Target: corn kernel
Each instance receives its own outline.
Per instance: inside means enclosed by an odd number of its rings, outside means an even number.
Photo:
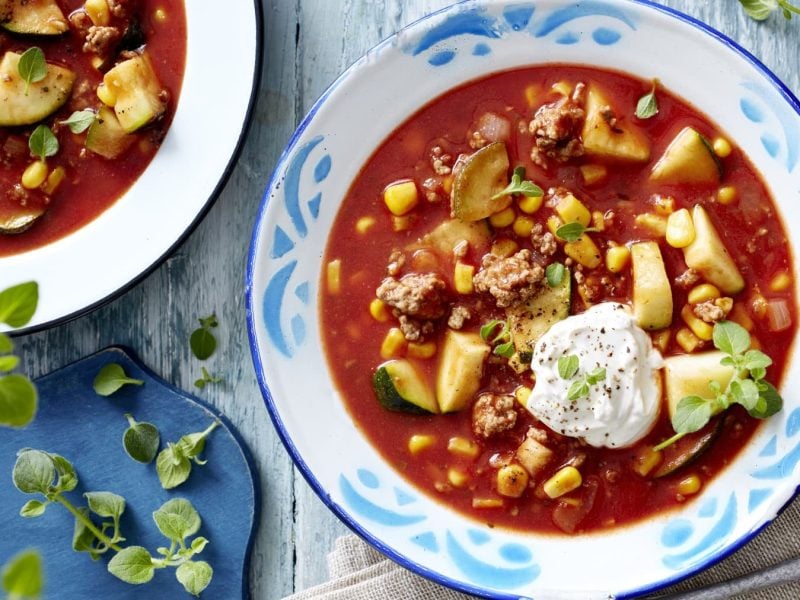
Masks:
[[[415,434],[410,437],[408,443],[408,450],[412,455],[416,455],[430,447],[433,446],[436,440],[435,436],[431,435]]]
[[[597,267],[601,264],[602,260],[600,251],[594,242],[588,234],[584,234],[574,242],[569,242],[565,244],[564,249],[565,254],[585,267],[593,269]]]
[[[688,328],[684,327],[679,330],[676,334],[676,343],[687,353],[691,353],[698,349],[702,345],[702,341]]]
[[[160,7],[154,11],[154,18],[158,23],[163,23],[167,21],[168,17],[166,10]]]
[[[431,358],[437,353],[437,344],[431,340],[422,343],[416,342],[411,342],[408,344],[407,355],[413,358],[426,359]]]
[[[448,444],[447,448],[450,453],[461,455],[470,458],[476,458],[480,452],[480,448],[473,440],[462,437],[453,437],[448,440]]]
[[[470,478],[468,474],[458,469],[450,468],[448,471],[448,479],[449,483],[455,487],[460,488],[466,486]]]
[[[751,332],[754,327],[754,323],[744,307],[740,304],[734,304],[733,308],[728,316],[728,319],[735,322],[745,329],[746,331]]]
[[[657,451],[650,447],[645,447],[634,459],[634,471],[643,477],[646,476],[659,466],[663,459],[663,455],[661,451]]]
[[[585,185],[591,186],[602,181],[607,177],[608,171],[606,165],[592,164],[589,164],[580,166],[580,169],[583,179]]]
[[[725,158],[729,156],[732,152],[732,148],[730,144],[727,139],[720,137],[716,137],[713,141],[712,145],[714,152],[717,156],[721,158]]]
[[[569,82],[563,81],[559,81],[552,85],[551,89],[556,92],[562,95],[567,97],[571,95],[573,91],[573,87]]]
[[[526,214],[532,214],[538,211],[542,205],[543,201],[543,196],[523,196],[517,202],[519,209]]]
[[[512,207],[509,207],[493,214],[489,217],[489,221],[493,227],[498,228],[508,227],[513,223],[516,217],[516,213]]]
[[[563,223],[559,217],[555,215],[551,215],[547,220],[547,226],[549,231],[555,236],[557,231],[563,224]]]
[[[55,192],[66,177],[66,171],[61,165],[52,170],[41,188],[44,193],[51,196]]]
[[[48,175],[49,170],[47,165],[43,160],[38,160],[31,163],[24,171],[21,177],[21,183],[24,188],[29,189],[35,189],[41,186],[45,181]]]
[[[478,509],[500,508],[503,507],[503,500],[498,498],[473,498],[472,503],[472,507]]]
[[[358,233],[362,235],[366,234],[369,230],[373,228],[376,223],[376,219],[372,216],[366,216],[359,219],[356,223],[355,228]]]
[[[775,276],[771,281],[769,285],[769,289],[774,292],[779,292],[787,290],[790,286],[792,282],[791,277],[788,273],[783,272]]]
[[[452,175],[448,175],[443,179],[442,184],[442,188],[445,193],[449,195],[451,194],[453,185],[454,178]]]
[[[580,473],[574,466],[566,466],[561,469],[543,484],[543,489],[545,493],[549,498],[554,499],[564,495],[580,487],[582,483],[582,478]]]
[[[106,105],[110,107],[114,107],[116,103],[117,99],[117,95],[111,86],[102,83],[97,86],[96,93],[101,102]]]
[[[402,181],[391,184],[384,189],[384,202],[391,213],[396,216],[402,216],[408,213],[418,204],[419,198],[418,191],[416,185],[413,181]]]
[[[601,232],[605,230],[605,219],[604,214],[600,211],[592,211],[592,225],[596,230]]]
[[[554,209],[564,223],[578,222],[585,227],[588,227],[591,221],[591,214],[588,208],[572,194],[568,194],[560,200]]]
[[[521,386],[515,389],[514,395],[517,401],[522,407],[527,409],[527,404],[529,397],[532,391],[531,387]]]
[[[721,204],[725,205],[729,205],[736,201],[738,195],[736,187],[732,186],[724,186],[719,188],[717,192],[717,201]]]
[[[656,213],[657,213],[663,216],[668,216],[672,214],[675,210],[675,202],[674,198],[667,196],[663,196],[657,195],[654,199],[654,206]]]
[[[387,306],[381,299],[375,298],[370,302],[369,309],[370,314],[376,321],[381,322],[388,321],[390,314]]]
[[[615,246],[608,249],[606,253],[606,266],[609,271],[613,273],[618,273],[627,268],[630,261],[631,254],[630,249],[626,246]]]
[[[514,254],[519,247],[516,241],[508,238],[499,238],[493,244],[491,250],[491,254],[502,258],[506,258]]]
[[[718,298],[714,300],[714,304],[718,307],[723,310],[723,311],[726,316],[730,313],[733,307],[733,299],[729,297],[721,297],[723,298]]]
[[[530,236],[534,225],[534,221],[530,217],[524,216],[518,216],[514,221],[512,228],[516,235],[522,238],[526,238]]]
[[[711,284],[705,283],[696,286],[689,291],[688,298],[688,304],[699,304],[710,300],[714,300],[721,297],[721,292],[717,287]]]
[[[665,329],[655,333],[651,333],[652,337],[654,346],[662,353],[666,353],[668,347],[671,340],[672,332],[670,329]]]
[[[326,275],[327,275],[327,284],[328,292],[333,295],[339,294],[341,291],[341,259],[334,259],[328,263]]]
[[[667,243],[674,248],[685,248],[695,241],[696,233],[691,214],[687,209],[681,209],[668,216],[665,235]]]
[[[108,26],[110,21],[110,12],[107,0],[85,0],[84,8],[90,19],[95,26]]]
[[[766,298],[759,293],[753,295],[750,301],[751,308],[752,312],[757,318],[761,319],[765,318],[767,311],[768,304]]]
[[[500,495],[513,498],[517,498],[521,497],[527,488],[529,480],[529,476],[526,470],[518,464],[509,464],[500,468],[497,473],[497,490]]]
[[[474,292],[473,279],[475,268],[473,265],[466,264],[459,261],[456,263],[454,271],[454,283],[456,291],[460,294],[470,294]]]
[[[93,55],[90,60],[92,67],[98,70],[103,66],[106,61],[102,56],[98,55]]]
[[[382,358],[389,359],[400,355],[405,348],[406,342],[405,337],[401,330],[393,327],[389,330],[382,343],[380,353]]]
[[[525,87],[524,93],[526,101],[528,106],[532,108],[536,106],[539,93],[539,86],[534,84],[530,84]]]
[[[702,486],[702,482],[699,476],[695,474],[693,474],[686,477],[679,482],[676,489],[676,492],[684,496],[693,495],[700,491]]]
[[[666,235],[667,225],[667,220],[664,216],[651,213],[643,213],[636,216],[635,223],[640,226],[650,230],[655,235],[659,237],[663,237]]]
[[[697,317],[692,310],[691,306],[686,304],[681,311],[681,317],[685,323],[700,340],[709,341],[713,338],[713,326],[710,324]]]
[[[392,223],[393,231],[397,232],[401,232],[410,229],[416,219],[414,214],[400,216],[392,215]]]

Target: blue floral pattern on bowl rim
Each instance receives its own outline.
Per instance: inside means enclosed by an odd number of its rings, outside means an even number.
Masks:
[[[320,347],[315,301],[327,228],[335,214],[337,202],[372,149],[422,102],[410,105],[385,122],[370,146],[358,154],[335,124],[345,90],[370,89],[368,79],[382,63],[431,75],[447,74],[455,84],[463,71],[476,76],[498,70],[492,60],[507,68],[521,63],[509,58],[509,41],[560,57],[556,62],[593,62],[586,56],[603,54],[601,61],[636,72],[635,60],[626,55],[642,37],[662,35],[653,29],[665,21],[676,26],[694,51],[711,51],[735,65],[725,130],[733,129],[775,189],[797,189],[800,138],[800,102],[760,62],[734,42],[697,21],[668,8],[643,1],[589,0],[580,1],[466,1],[422,19],[375,48],[334,83],[316,104],[291,139],[266,190],[255,229],[248,264],[246,292],[249,335],[257,373],[268,410],[281,437],[301,472],[327,505],[356,532],[399,563],[438,582],[469,593],[498,598],[632,597],[658,589],[723,559],[762,529],[792,499],[800,479],[800,411],[790,400],[781,416],[770,421],[743,455],[695,501],[679,511],[621,531],[557,542],[552,539],[492,529],[455,514],[409,485],[361,439],[329,383],[316,388],[301,376],[307,366],[326,368],[316,349]],[[604,563],[587,576],[592,583],[564,591],[562,581],[572,581],[565,555],[585,547],[589,557],[618,553],[627,544],[653,555],[641,565],[642,575],[626,579]],[[349,463],[319,457],[309,436],[325,437],[331,431],[351,434],[353,447],[342,450]],[[314,392],[311,409],[297,408],[298,397],[287,390],[287,384]],[[307,418],[307,411],[319,416],[322,423]],[[711,106],[705,97],[699,106]],[[793,367],[789,379],[798,377]]]

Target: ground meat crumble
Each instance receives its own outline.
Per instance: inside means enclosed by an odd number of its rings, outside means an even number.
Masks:
[[[487,439],[499,433],[510,430],[516,425],[517,415],[515,408],[515,400],[512,396],[489,393],[484,393],[479,396],[473,407],[472,418],[472,427],[475,435]]]
[[[452,308],[451,313],[448,319],[448,327],[455,330],[461,330],[466,322],[471,318],[471,311],[465,306],[461,305],[457,305]]]
[[[531,250],[524,249],[509,257],[503,258],[490,254],[485,255],[482,260],[482,268],[473,278],[474,287],[479,292],[488,292],[495,298],[497,306],[501,308],[509,307],[526,300],[534,295],[538,288],[537,284],[543,279],[545,272],[541,266],[533,261]]]
[[[560,162],[565,162],[574,157],[578,157],[584,155],[584,150],[580,137],[585,117],[585,113],[582,107],[585,100],[585,87],[584,83],[578,83],[571,97],[565,97],[556,102],[541,106],[536,112],[529,126],[529,130],[534,136],[534,146],[531,152],[531,159],[540,166],[546,167],[548,159]]]
[[[376,291],[376,296],[385,303],[393,308],[393,314],[399,321],[401,330],[408,341],[417,341],[434,330],[432,321],[444,316],[446,308],[446,301],[443,293],[446,286],[445,282],[437,275],[433,273],[413,273],[398,279],[388,277],[384,279]]]

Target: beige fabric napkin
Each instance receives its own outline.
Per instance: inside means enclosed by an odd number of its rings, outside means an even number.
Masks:
[[[404,569],[382,555],[355,536],[338,538],[334,549],[328,556],[330,581],[290,596],[284,600],[467,600],[471,597],[437,585]],[[717,565],[698,575],[663,591],[667,593],[684,592],[751,573],[800,554],[800,500],[791,506],[759,536],[740,550]],[[797,573],[798,582],[735,596],[742,600],[797,600],[800,596],[800,572]]]

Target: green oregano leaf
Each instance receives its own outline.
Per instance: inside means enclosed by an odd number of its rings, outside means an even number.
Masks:
[[[743,327],[732,321],[721,321],[716,323],[713,329],[713,342],[715,347],[719,350],[732,356],[740,355],[746,352],[750,346],[750,337],[748,333]]]
[[[0,425],[19,428],[28,425],[33,419],[36,413],[38,405],[38,396],[35,386],[27,377],[16,373],[0,377]]]
[[[80,134],[87,130],[97,119],[97,115],[93,109],[85,109],[80,111],[75,111],[65,120],[59,122],[62,124],[68,126],[72,133]]]
[[[25,83],[25,95],[28,95],[30,85],[44,79],[47,74],[47,65],[44,53],[41,48],[35,47],[28,48],[20,57],[17,68],[19,75]]]
[[[11,339],[7,334],[0,332],[0,354],[5,354],[9,353],[13,351],[13,343]]]
[[[657,80],[654,80],[652,86],[651,91],[643,96],[638,100],[635,115],[640,119],[646,120],[658,114],[659,110],[656,94],[657,84]]]
[[[525,180],[525,166],[519,166],[514,169],[512,176],[511,181],[507,187],[490,198],[492,200],[496,200],[505,196],[515,194],[521,194],[530,197],[539,197],[543,196],[544,191],[530,180]]]
[[[160,443],[160,435],[158,430],[155,425],[145,422],[136,422],[132,415],[126,414],[125,416],[128,420],[129,426],[124,433],[123,438],[123,446],[127,454],[135,461],[145,464],[149,463],[156,457]]]
[[[20,510],[20,516],[27,518],[31,518],[41,516],[45,512],[47,504],[44,502],[33,499],[26,502]]]
[[[777,0],[739,0],[746,14],[755,20],[761,21],[765,20],[778,8],[778,4]]]
[[[134,584],[141,584],[149,582],[153,578],[155,569],[153,563],[153,559],[149,552],[144,548],[139,546],[131,546],[124,548],[111,559],[108,565],[108,572],[127,583]]]
[[[111,518],[116,521],[124,513],[126,506],[126,502],[124,498],[116,494],[105,491],[99,492],[88,492],[84,494],[88,504],[89,509],[95,514],[102,518]]]
[[[114,393],[126,385],[136,385],[140,386],[144,384],[143,380],[136,379],[128,377],[122,366],[116,363],[111,363],[104,366],[98,373],[93,382],[94,391],[99,395],[107,397]]]
[[[195,357],[201,360],[205,360],[212,356],[217,346],[217,341],[210,329],[218,327],[216,315],[212,315],[199,319],[200,327],[192,332],[190,339],[190,347]]]
[[[206,561],[189,561],[180,565],[176,571],[176,578],[183,586],[186,591],[194,596],[199,597],[201,593],[209,585],[213,575],[213,569]]]
[[[562,283],[566,273],[566,268],[561,262],[554,262],[547,266],[545,273],[546,275],[546,279],[550,287],[557,287]]]
[[[579,368],[579,359],[577,355],[570,355],[566,356],[563,356],[558,359],[557,366],[559,376],[563,379],[568,380],[574,378],[578,372]]]
[[[17,554],[2,568],[2,589],[9,600],[31,600],[40,596],[43,589],[42,563],[40,554],[34,550],[26,550]]]
[[[594,385],[601,382],[605,380],[606,376],[606,369],[601,367],[587,374],[586,378],[588,385]]]
[[[156,461],[156,469],[159,480],[164,489],[172,489],[180,485],[186,481],[191,473],[192,465],[191,460],[172,443],[158,454]]]
[[[38,284],[35,282],[27,282],[7,288],[0,293],[0,322],[4,323],[11,327],[16,328],[22,327],[28,323],[35,312],[38,302]]]
[[[39,493],[45,495],[49,492],[56,476],[56,468],[52,457],[48,454],[38,450],[27,449],[19,452],[12,474],[13,483],[21,492],[30,494]]]
[[[584,233],[597,231],[597,229],[592,227],[586,227],[578,222],[571,222],[573,223],[568,223],[561,226],[556,230],[556,237],[568,242],[574,242],[581,238]]]
[[[706,425],[712,416],[712,407],[713,401],[696,396],[687,396],[679,401],[672,419],[673,427],[677,433],[691,433],[697,431]]]
[[[59,150],[59,144],[58,140],[49,127],[43,124],[36,127],[29,138],[28,142],[30,151],[33,156],[38,158],[43,161],[47,158],[55,155]]]
[[[588,383],[585,379],[580,379],[573,382],[568,390],[567,396],[569,401],[575,401],[589,396],[590,390]]]
[[[757,404],[753,410],[748,411],[751,416],[760,419],[765,419],[775,414],[781,410],[783,405],[783,401],[775,386],[763,380],[760,384],[759,395],[761,402]]]
[[[168,501],[153,513],[154,520],[160,532],[169,539],[182,543],[188,537],[196,534],[201,525],[200,515],[188,500],[181,498],[176,498]]]
[[[68,492],[73,490],[77,487],[78,481],[78,477],[73,465],[66,459],[59,455],[50,453],[49,455],[53,461],[56,471],[57,477],[56,487],[59,492]]]
[[[17,356],[9,355],[7,356],[0,356],[0,373],[7,373],[13,370],[18,366],[19,362],[19,358]]]

